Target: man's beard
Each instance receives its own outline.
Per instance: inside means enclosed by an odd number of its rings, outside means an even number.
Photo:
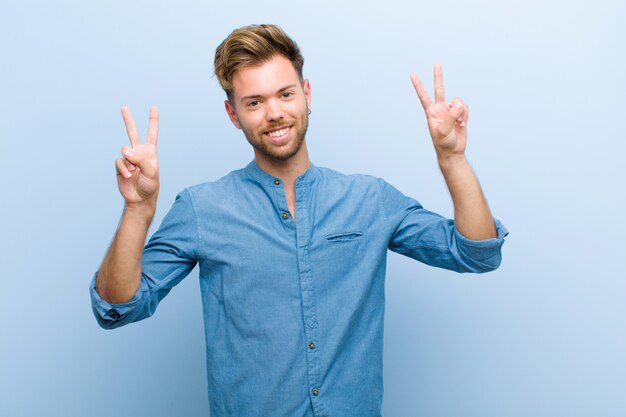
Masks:
[[[262,139],[264,133],[260,132],[259,133],[253,132],[243,126],[242,129],[246,138],[256,151],[269,159],[282,162],[288,160],[297,154],[303,145],[308,127],[308,113],[306,112],[301,115],[299,124],[297,119],[291,128],[294,132],[295,138],[285,146],[277,147]],[[266,131],[272,128],[270,127],[264,130]]]

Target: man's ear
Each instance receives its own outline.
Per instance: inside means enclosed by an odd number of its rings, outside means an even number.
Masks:
[[[308,79],[303,80],[303,89],[307,102],[307,107],[310,111],[311,107],[311,88],[310,83]]]
[[[225,100],[224,105],[225,103],[225,109],[231,121],[237,129],[242,129],[235,111],[234,105],[231,104],[230,100]]]

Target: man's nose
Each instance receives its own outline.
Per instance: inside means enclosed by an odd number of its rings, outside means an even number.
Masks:
[[[275,121],[279,120],[283,118],[283,112],[280,104],[275,100],[270,100],[266,102],[266,121]]]

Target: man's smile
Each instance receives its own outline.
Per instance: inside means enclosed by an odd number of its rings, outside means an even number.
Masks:
[[[276,143],[286,139],[292,127],[293,126],[284,126],[286,127],[281,127],[276,129],[265,132],[265,135],[269,136],[272,142]]]

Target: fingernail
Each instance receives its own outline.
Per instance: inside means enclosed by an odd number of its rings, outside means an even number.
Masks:
[[[131,177],[131,173],[130,172],[126,172],[125,175],[126,178],[130,178]]]
[[[131,150],[126,150],[125,153],[125,155],[130,157],[134,156],[134,152]]]
[[[128,168],[130,171],[134,171],[136,167],[135,165],[131,164],[129,164]]]

